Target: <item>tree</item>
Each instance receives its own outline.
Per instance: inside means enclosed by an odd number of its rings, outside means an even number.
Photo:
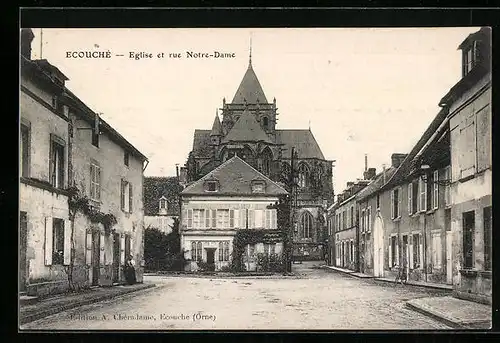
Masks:
[[[178,218],[174,218],[174,224],[171,226],[172,230],[168,235],[158,229],[151,227],[146,228],[145,233],[144,254],[147,268],[151,270],[163,270],[180,271],[184,269],[185,261],[183,248],[181,250],[179,226],[179,222]]]
[[[278,229],[281,230],[283,239],[284,247],[284,257],[286,268],[284,269],[288,272],[291,272],[291,261],[293,245],[293,241],[291,231],[291,199],[290,195],[286,195],[279,198],[278,202],[275,203],[268,206],[267,208],[276,209],[277,213],[277,221]]]

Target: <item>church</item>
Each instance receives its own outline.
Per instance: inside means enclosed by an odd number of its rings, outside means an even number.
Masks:
[[[266,96],[254,70],[250,53],[248,67],[231,102],[223,101],[220,115],[216,112],[212,127],[204,130],[196,129],[194,133],[193,146],[184,169],[188,183],[196,181],[236,155],[271,180],[285,186],[291,172],[292,151],[295,151],[294,174],[295,185],[294,200],[295,214],[293,255],[295,260],[315,260],[323,258],[323,245],[326,241],[325,224],[325,214],[327,206],[333,202],[334,193],[332,182],[332,173],[333,161],[325,158],[313,134],[310,129],[277,129],[278,110],[275,98],[270,102]]]

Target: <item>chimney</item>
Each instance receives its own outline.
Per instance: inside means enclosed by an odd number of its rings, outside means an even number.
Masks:
[[[373,179],[376,175],[376,168],[368,168],[364,173],[364,180],[369,180]]]
[[[353,186],[354,184],[354,182],[347,182],[347,188],[349,188]]]
[[[31,45],[34,38],[34,34],[32,30],[28,28],[29,29],[22,29],[21,32],[21,55],[28,59],[29,60],[31,60]]]
[[[179,181],[179,175],[180,177],[179,170],[179,165],[178,164],[174,165],[176,166],[176,176]]]
[[[397,153],[393,153],[391,156],[391,163],[394,168],[398,168],[406,157],[407,155],[408,154]]]
[[[386,182],[386,166],[387,165],[383,164],[383,184],[387,183]]]
[[[365,167],[364,171],[366,172],[368,168],[368,161],[367,154],[365,154]]]

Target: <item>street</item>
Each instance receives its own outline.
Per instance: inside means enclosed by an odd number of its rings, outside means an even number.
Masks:
[[[258,329],[346,330],[452,329],[435,320],[406,308],[404,304],[407,300],[436,295],[439,291],[427,291],[416,287],[377,283],[373,280],[356,278],[314,267],[317,263],[293,264],[294,272],[302,274],[295,278],[276,277],[272,278],[241,278],[151,276],[145,277],[145,281],[156,283],[159,287],[138,292],[57,314],[23,325],[21,329],[45,329],[68,330],[80,329],[105,330],[141,329],[163,330]]]

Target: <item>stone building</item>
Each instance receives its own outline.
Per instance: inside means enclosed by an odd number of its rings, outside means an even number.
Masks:
[[[268,207],[278,201],[280,196],[289,194],[284,188],[255,169],[236,154],[198,180],[191,183],[181,192],[181,246],[184,250],[186,259],[190,260],[186,270],[198,270],[203,263],[208,265],[211,270],[220,270],[230,266],[234,248],[233,243],[238,230],[247,229],[265,231],[262,241],[246,245],[242,256],[246,269],[250,271],[257,269],[257,254],[261,253],[272,254],[281,254],[283,247],[282,233],[277,226],[277,210]]]
[[[179,181],[179,177],[145,177],[144,182],[144,214],[145,226],[146,228],[150,227],[158,229],[166,234],[170,233],[174,224],[174,220],[180,216],[180,192],[183,188]]]
[[[142,282],[143,230],[142,182],[145,157],[108,124],[65,87],[66,76],[46,60],[31,60],[31,43],[34,37],[32,31],[23,29],[21,47],[20,142],[20,290],[31,295],[44,295],[68,289],[68,269],[73,265],[73,280],[76,286],[107,285],[124,280],[121,268],[127,255],[133,255],[137,263],[138,282]],[[73,222],[69,210],[75,188],[89,201],[85,211],[79,210]],[[74,254],[73,264],[70,256],[73,244]]]
[[[451,149],[451,234],[453,238],[453,283],[455,295],[459,297],[491,304],[492,292],[492,149],[491,66],[491,28],[484,28],[468,36],[459,47],[462,52],[462,77],[441,100],[441,106],[448,109]]]
[[[221,110],[222,121],[216,113],[211,130],[195,130],[192,150],[189,155],[186,165],[187,176],[189,182],[197,180],[227,160],[236,155],[274,181],[286,184],[291,170],[291,155],[293,147],[297,155],[298,193],[296,204],[296,228],[294,236],[294,254],[316,259],[321,258],[325,228],[324,213],[327,206],[333,202],[332,169],[332,161],[325,158],[310,129],[300,130],[277,129],[278,111],[275,99],[269,102],[254,71],[250,57],[248,68],[231,102],[227,103],[224,97]]]

